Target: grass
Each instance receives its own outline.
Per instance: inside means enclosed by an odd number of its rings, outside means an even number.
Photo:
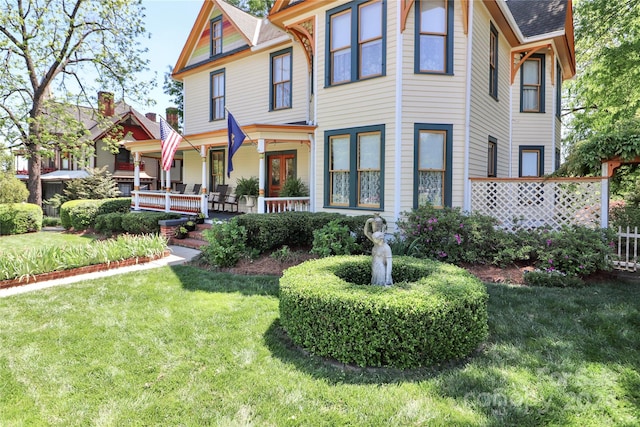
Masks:
[[[168,425],[372,426],[391,425],[530,426],[549,425],[602,426],[640,424],[640,285],[613,283],[579,289],[524,288],[498,284],[489,285],[490,338],[474,357],[435,368],[408,371],[350,368],[309,355],[291,346],[278,324],[278,279],[254,276],[237,276],[208,272],[187,265],[127,274],[0,299],[0,423],[4,426],[41,425]]]
[[[29,248],[51,246],[67,246],[84,245],[97,239],[98,235],[84,234],[85,235],[57,232],[39,232],[35,233],[31,233],[15,235],[0,236],[0,253],[11,251],[22,251]]]

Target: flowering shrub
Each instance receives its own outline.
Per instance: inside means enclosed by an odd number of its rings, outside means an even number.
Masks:
[[[543,230],[540,234],[540,243],[537,250],[537,265],[539,269],[546,271],[559,271],[568,275],[583,277],[601,270],[611,270],[611,258],[614,253],[614,241],[615,237],[612,230],[604,229],[592,229],[582,226],[564,226],[559,231]]]
[[[393,245],[394,251],[417,257],[446,261],[452,263],[466,262],[471,263],[488,263],[493,261],[494,256],[501,247],[500,240],[503,233],[495,228],[496,222],[494,218],[478,214],[465,214],[458,208],[451,208],[437,209],[428,205],[418,208],[408,213],[406,219],[398,222],[400,233],[396,235]]]

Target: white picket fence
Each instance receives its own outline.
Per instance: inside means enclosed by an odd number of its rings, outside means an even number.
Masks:
[[[640,235],[638,232],[638,227],[634,227],[633,232],[630,226],[626,227],[626,232],[623,232],[623,228],[619,227],[618,233],[617,252],[617,257],[613,261],[614,269],[635,272],[638,270],[638,242]]]

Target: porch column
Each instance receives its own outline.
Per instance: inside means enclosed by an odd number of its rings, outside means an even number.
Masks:
[[[257,213],[265,213],[265,193],[264,189],[265,185],[265,140],[262,138],[258,140],[258,145],[257,149],[259,154],[259,185],[258,208]]]
[[[207,170],[206,155],[207,151],[206,147],[203,145],[200,147],[202,163],[201,190],[200,196],[201,198],[201,212],[204,214],[205,218],[208,218],[208,203],[207,196],[208,192],[206,187],[207,185]]]
[[[601,228],[607,228],[608,226],[609,195],[609,183],[608,162],[606,162],[601,164]]]
[[[140,153],[136,152],[134,155],[134,210],[139,211],[139,202],[140,180]]]
[[[170,198],[171,194],[171,179],[170,170],[166,171],[166,184],[165,191],[166,189],[165,196],[165,212],[170,212],[171,208],[171,202]]]

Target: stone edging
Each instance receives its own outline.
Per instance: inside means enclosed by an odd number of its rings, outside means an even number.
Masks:
[[[154,256],[144,257],[136,257],[123,260],[85,266],[66,270],[49,272],[35,275],[30,275],[25,278],[21,278],[9,279],[0,281],[0,289],[10,288],[45,281],[52,280],[90,273],[109,270],[117,268],[130,266],[150,262],[170,255],[170,250],[165,250],[162,254]]]

